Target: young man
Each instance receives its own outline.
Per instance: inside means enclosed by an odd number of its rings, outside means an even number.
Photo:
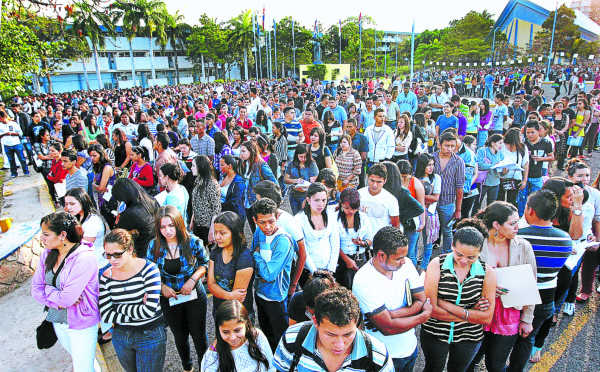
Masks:
[[[517,199],[517,203],[520,217],[524,213],[526,202],[529,195],[538,190],[543,186],[543,177],[544,162],[549,162],[554,160],[554,155],[552,145],[547,139],[541,138],[539,134],[540,125],[536,120],[531,120],[526,125],[525,133],[527,138],[525,144],[529,154],[529,169],[525,187],[520,190]]]
[[[447,95],[443,92],[443,88],[440,86],[435,86],[435,92],[429,99],[429,105],[432,109],[432,119],[436,121],[438,117],[442,115],[442,110],[445,104],[449,101]]]
[[[392,226],[399,227],[399,207],[396,197],[383,188],[387,179],[387,170],[384,164],[377,163],[370,167],[367,173],[368,179],[368,186],[359,190],[361,202],[360,210],[369,216],[373,234],[375,234],[382,228],[391,224]]]
[[[454,104],[451,102],[446,102],[443,107],[443,111],[444,115],[439,116],[436,121],[436,133],[437,137],[436,140],[439,144],[439,136],[448,128],[454,128],[458,129],[459,125],[458,118],[452,114],[455,108]]]
[[[495,95],[495,99],[494,101],[496,105],[493,112],[492,121],[491,125],[489,129],[489,135],[496,134],[502,134],[504,127],[503,128],[504,123],[507,119],[508,115],[508,109],[506,105],[504,105],[504,96],[501,92]]]
[[[352,289],[359,301],[361,309],[365,317],[365,324],[366,332],[383,342],[390,353],[396,372],[412,372],[418,354],[417,341],[414,328],[428,320],[432,311],[432,306],[425,297],[423,284],[411,260],[406,258],[408,251],[408,238],[393,226],[386,226],[378,231],[373,240],[373,257],[369,264],[365,265],[356,273]]]
[[[512,127],[522,128],[525,124],[526,118],[526,111],[522,107],[522,99],[520,96],[516,96],[513,100],[513,105],[508,108],[509,116],[513,121]]]
[[[88,178],[87,173],[85,170],[78,168],[76,164],[77,160],[77,153],[74,149],[64,150],[61,154],[61,160],[62,166],[68,173],[65,178],[66,186],[66,191],[79,187],[87,191],[88,189]]]
[[[342,124],[342,127],[346,124],[348,117],[345,109],[337,104],[337,99],[335,98],[330,98],[329,101],[329,107],[324,110],[323,114],[328,111],[332,111],[335,118],[337,120]]]
[[[267,180],[263,180],[256,184],[253,189],[256,195],[257,200],[264,198],[272,199],[278,207],[277,214],[277,225],[283,229],[287,233],[295,240],[298,247],[297,259],[293,269],[293,274],[291,278],[288,294],[291,297],[294,293],[303,270],[307,259],[304,241],[304,236],[302,230],[298,224],[296,224],[292,215],[286,211],[281,209],[282,200],[281,189],[278,185],[271,181]],[[316,268],[311,260],[307,268],[310,272],[314,272]]]
[[[196,123],[195,130],[195,134],[190,141],[191,145],[193,151],[199,155],[205,155],[209,157],[212,163],[215,153],[215,143],[213,139],[206,133],[206,117],[204,120],[200,120]]]
[[[22,132],[20,127],[16,122],[9,120],[8,116],[5,111],[0,111],[0,130],[1,144],[3,147],[10,166],[11,174],[11,178],[14,178],[18,176],[18,170],[15,159],[15,155],[17,156],[24,173],[27,177],[30,175],[26,159],[23,152],[23,148],[21,141]]]
[[[440,135],[440,150],[434,153],[434,173],[440,175],[441,179],[441,191],[439,196],[437,209],[440,221],[440,225],[443,238],[442,252],[447,253],[451,252],[452,234],[453,225],[449,223],[454,219],[460,219],[463,194],[463,189],[465,181],[465,163],[455,152],[458,140],[454,134],[447,132]]]
[[[346,372],[393,372],[394,368],[385,345],[375,338],[358,329],[358,323],[361,316],[359,304],[357,300],[348,289],[338,286],[319,295],[315,301],[314,314],[311,321],[296,324],[288,328],[281,340],[274,355],[273,364],[278,372],[292,371],[297,372],[318,372],[339,371]]]
[[[324,110],[328,108],[329,106],[329,96],[328,94],[324,94],[322,95],[320,105],[319,104],[316,108],[316,111],[318,116],[317,119],[322,121],[323,115]]]
[[[169,148],[169,136],[164,132],[159,131],[156,136],[154,142],[154,149],[157,154],[154,166],[154,170],[156,175],[158,175],[161,166],[166,163],[178,164],[177,156],[174,151]]]
[[[418,101],[417,97],[414,92],[410,91],[410,82],[404,83],[402,92],[400,92],[396,100],[396,102],[399,107],[400,113],[408,110],[411,114],[411,116],[415,114],[418,108]],[[386,102],[387,100],[387,93],[386,95]],[[391,99],[391,93],[390,95],[390,101]],[[389,116],[389,110],[388,113]]]
[[[529,226],[518,230],[518,235],[530,242],[533,248],[536,260],[537,272],[537,285],[542,303],[535,306],[532,323],[521,322],[519,326],[519,335],[513,348],[510,358],[510,362],[507,372],[522,372],[525,368],[530,357],[535,338],[542,324],[554,314],[554,300],[558,273],[571,253],[573,241],[570,235],[566,232],[554,227],[552,221],[559,206],[559,201],[551,190],[539,190],[531,194],[528,199],[524,217]]]
[[[302,130],[302,126],[295,118],[295,107],[285,107],[283,110],[284,118],[281,124],[286,128],[288,145],[288,159],[293,159],[294,152],[298,143],[302,143],[304,140],[304,136]]]
[[[253,122],[247,116],[247,110],[246,106],[243,106],[239,108],[239,116],[237,121],[237,125],[242,127],[245,131],[246,132],[248,131],[251,126],[252,128]]]
[[[360,153],[362,161],[361,171],[358,188],[364,187],[365,180],[365,171],[366,159],[369,148],[369,144],[367,139],[362,133],[358,132],[357,124],[355,119],[349,118],[346,125],[345,130],[347,134],[351,137],[352,143],[352,147]]]
[[[360,113],[362,125],[362,129],[365,130],[369,127],[375,123],[374,113],[373,98],[369,96],[365,99],[365,107]]]
[[[253,219],[257,227],[253,236],[252,249],[256,267],[256,283],[255,299],[258,311],[258,319],[261,328],[267,338],[272,349],[275,349],[288,325],[286,308],[292,262],[294,254],[294,246],[292,238],[277,225],[278,213],[278,208],[274,201],[266,197],[255,202],[252,209],[254,214]]]
[[[369,150],[367,154],[367,166],[369,167],[376,163],[391,159],[395,150],[395,140],[393,130],[388,126],[384,125],[385,113],[383,109],[375,109],[375,124],[370,126],[365,130],[364,134],[368,141],[369,145]]]
[[[322,128],[322,124],[315,120],[313,112],[314,111],[308,110],[303,112],[303,118],[298,122],[301,124],[304,137],[304,143],[309,144],[311,143],[310,138],[310,132],[315,128]]]

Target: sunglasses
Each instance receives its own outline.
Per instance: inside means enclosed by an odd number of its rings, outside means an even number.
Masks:
[[[109,253],[105,253],[107,252],[102,253],[102,256],[107,259],[110,260],[111,258],[120,259],[126,251],[121,251],[123,252]]]

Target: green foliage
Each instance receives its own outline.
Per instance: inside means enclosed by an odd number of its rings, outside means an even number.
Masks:
[[[576,53],[580,53],[584,50],[586,43],[581,37],[581,33],[578,26],[574,23],[576,17],[574,11],[563,4],[558,9],[554,39],[553,50],[566,52],[569,57]],[[536,34],[534,41],[531,47],[532,54],[542,55],[547,54],[550,47],[552,37],[552,33],[555,15],[555,11],[552,11],[542,25],[543,29]]]
[[[201,63],[203,55],[207,63],[212,62],[215,66],[225,62],[226,55],[229,48],[227,41],[227,31],[204,13],[199,20],[200,26],[195,26],[191,34],[187,39],[187,54],[194,66],[195,72],[200,72],[202,67]]]
[[[310,65],[307,69],[307,77],[314,79],[324,80],[325,76],[327,72],[327,68],[324,64],[320,64],[316,65],[312,64],[314,65]]]
[[[25,91],[24,86],[30,82],[28,75],[30,73],[34,73],[38,70],[39,58],[38,54],[41,50],[46,48],[29,28],[10,19],[2,18],[2,26],[0,30],[0,92],[10,92],[14,94]]]

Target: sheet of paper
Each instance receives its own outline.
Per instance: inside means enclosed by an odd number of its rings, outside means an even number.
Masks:
[[[565,263],[565,265],[568,269],[573,270],[573,269],[581,259],[587,248],[598,245],[598,242],[584,242],[575,244],[573,248],[575,253],[570,255]]]
[[[173,298],[175,297],[169,298],[169,304],[170,306],[174,306],[183,303],[193,300],[197,299],[197,291],[193,290],[190,295],[186,295],[178,294],[177,299]]]
[[[165,191],[163,191],[161,192],[155,196],[156,201],[157,199],[158,204],[162,206],[163,205],[165,201],[167,196],[167,192]]]
[[[533,305],[541,304],[541,300],[537,286],[537,281],[530,264],[512,266],[494,269],[497,279],[497,287],[508,289],[508,293],[501,296],[500,298],[504,307],[511,307]]]
[[[106,191],[103,195],[102,198],[106,201],[110,201],[110,200],[112,197],[112,185],[108,185],[107,187],[106,185]]]
[[[503,159],[502,161],[491,167],[491,169],[507,169],[511,171],[517,170],[519,171],[523,171],[524,169],[520,166],[511,162],[511,161],[507,159]]]

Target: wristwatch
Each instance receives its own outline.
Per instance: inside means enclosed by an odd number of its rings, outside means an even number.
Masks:
[[[583,210],[578,209],[577,210],[573,210],[573,215],[577,216],[581,216],[583,212],[581,211]]]

